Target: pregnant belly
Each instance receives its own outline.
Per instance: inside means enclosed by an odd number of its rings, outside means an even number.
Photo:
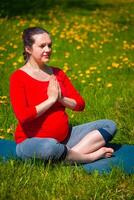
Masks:
[[[63,141],[66,137],[68,133],[69,129],[68,121],[68,117],[66,113],[62,111],[55,111],[57,112],[49,113],[49,115],[43,115],[29,124],[26,125],[28,126],[23,127],[24,132],[26,133],[28,137],[38,137],[47,138],[45,137],[53,138],[57,139],[59,141]]]

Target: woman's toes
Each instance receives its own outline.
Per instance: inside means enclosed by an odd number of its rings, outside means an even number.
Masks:
[[[114,151],[112,148],[103,147],[104,155],[104,157],[111,157]]]

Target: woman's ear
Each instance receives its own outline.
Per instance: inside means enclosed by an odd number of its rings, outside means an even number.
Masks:
[[[26,45],[25,50],[28,54],[31,54],[32,50],[31,47],[27,46]]]

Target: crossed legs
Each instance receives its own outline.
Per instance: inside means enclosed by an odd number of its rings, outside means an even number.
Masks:
[[[86,163],[91,162],[104,157],[108,157],[112,156],[113,150],[114,149],[105,147],[105,144],[111,140],[116,131],[116,126],[114,122],[110,120],[99,120],[97,121],[88,123],[73,127],[69,138],[68,141],[64,142],[65,143],[60,143],[56,140],[52,138],[29,138],[24,141],[21,143],[17,144],[16,151],[18,156],[23,159],[36,158],[41,159],[45,161],[50,160],[65,160],[63,159],[73,162],[82,163]]]
[[[78,126],[73,129],[75,130],[72,130],[72,139],[70,136],[71,143],[69,140],[68,145],[71,147],[69,148],[68,149],[68,153],[66,157],[66,160],[78,162],[83,162],[85,163],[94,161],[98,159],[107,157],[111,157],[114,151],[112,148],[109,148],[105,147],[105,144],[109,141],[111,140],[116,131],[116,126],[114,122],[110,120],[99,120],[94,122],[93,122]],[[77,144],[73,144],[74,138],[75,140],[78,136],[76,132],[80,132],[78,133],[84,136],[83,137]],[[85,132],[86,130],[87,132],[87,133]]]
[[[103,147],[106,145],[105,141],[98,130],[94,130],[88,134],[76,145],[70,149],[68,149],[68,153],[66,157],[66,160],[73,161],[81,163],[86,163],[94,161],[101,158],[107,157],[111,157],[113,152],[114,152],[112,148]]]

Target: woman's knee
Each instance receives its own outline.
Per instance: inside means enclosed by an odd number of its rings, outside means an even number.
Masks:
[[[42,159],[47,160],[59,160],[64,159],[64,156],[65,158],[67,152],[66,152],[67,150],[65,146],[66,145],[64,145],[60,143],[56,141],[58,140],[53,139],[49,139],[42,147],[41,153],[42,155],[41,154]]]
[[[114,135],[115,134],[117,130],[117,126],[115,122],[112,120],[107,120],[106,127],[103,128],[107,129],[108,132],[112,135]]]
[[[56,140],[52,138],[34,138],[32,139],[28,139],[25,141],[17,145],[16,150],[18,156],[23,159],[34,158],[45,160],[59,160],[64,159],[67,153],[67,147],[60,143]]]
[[[102,121],[104,122],[102,127],[97,130],[100,132],[104,139],[107,144],[110,140],[111,141],[115,134],[117,129],[116,123],[114,121],[110,120],[106,120]]]

